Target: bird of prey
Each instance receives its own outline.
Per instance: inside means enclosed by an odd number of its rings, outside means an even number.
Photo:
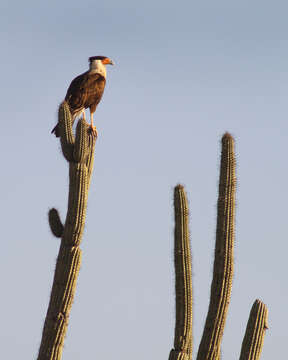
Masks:
[[[82,113],[85,120],[85,109],[89,108],[90,112],[91,130],[92,134],[97,137],[98,133],[96,128],[93,123],[93,115],[102,97],[106,82],[106,65],[108,64],[113,65],[113,61],[105,56],[93,56],[89,58],[89,70],[75,78],[71,83],[66,93],[65,100],[68,103],[72,117],[73,122]],[[51,132],[55,134],[56,138],[60,136],[58,123]]]

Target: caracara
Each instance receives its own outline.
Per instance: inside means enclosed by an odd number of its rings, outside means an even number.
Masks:
[[[89,58],[89,70],[86,72],[76,77],[71,83],[67,91],[65,99],[69,106],[73,121],[82,113],[85,120],[85,109],[89,108],[90,112],[91,130],[92,134],[97,137],[98,133],[96,128],[93,124],[93,115],[102,97],[104,91],[106,80],[106,65],[109,64],[113,65],[113,62],[108,58],[104,56],[94,56]],[[50,133],[55,133],[56,137],[60,137],[58,123]]]

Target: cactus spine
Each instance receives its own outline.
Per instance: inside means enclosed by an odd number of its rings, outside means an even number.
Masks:
[[[207,316],[201,341],[198,349],[197,360],[220,360],[220,348],[232,289],[233,267],[235,199],[236,182],[235,169],[234,139],[230,134],[226,133],[222,138],[222,146],[217,213],[217,223],[215,253],[212,284],[211,285],[210,302]],[[169,355],[169,360],[190,360],[192,356],[192,288],[190,247],[188,223],[188,208],[187,201],[183,186],[177,185],[174,191],[175,225],[175,258],[176,318],[174,346]],[[240,360],[259,360],[265,332],[267,328],[267,308],[260,300],[256,300],[251,311],[241,351]]]
[[[69,316],[75,292],[76,284],[81,262],[81,250],[79,246],[81,242],[85,221],[88,192],[93,165],[93,160],[95,145],[95,138],[88,135],[88,124],[82,119],[77,123],[76,136],[75,140],[72,131],[72,121],[70,112],[67,103],[63,102],[60,106],[59,111],[59,124],[60,138],[63,155],[69,163],[69,188],[68,207],[65,225],[63,226],[56,208],[49,211],[49,222],[52,233],[57,237],[61,237],[61,243],[57,260],[50,300],[44,325],[40,347],[38,356],[38,360],[61,360],[64,339],[68,324]]]

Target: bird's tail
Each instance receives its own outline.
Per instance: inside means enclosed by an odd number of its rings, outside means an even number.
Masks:
[[[57,125],[52,129],[51,133],[53,134],[54,133],[56,137],[60,137],[59,128],[59,124],[55,124]]]

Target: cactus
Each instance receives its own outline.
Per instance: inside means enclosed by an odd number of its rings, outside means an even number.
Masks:
[[[171,350],[169,360],[190,360],[192,349],[192,292],[191,269],[191,257],[189,237],[189,230],[188,226],[189,216],[187,198],[184,189],[182,185],[177,185],[174,190],[175,227],[174,236],[174,261],[176,278],[175,282],[176,304],[176,321],[174,343],[174,349]]]
[[[53,208],[49,212],[49,223],[52,233],[57,237],[61,237],[61,242],[59,252],[57,259],[50,300],[44,325],[40,347],[38,356],[38,360],[59,360],[61,359],[64,340],[67,329],[70,312],[75,292],[76,284],[81,262],[81,251],[80,247],[85,221],[88,192],[93,165],[95,144],[95,138],[88,134],[88,125],[83,119],[79,120],[76,130],[76,137],[74,138],[72,131],[72,120],[69,108],[65,101],[59,106],[59,128],[62,151],[64,156],[69,163],[69,186],[68,209],[64,227],[61,221],[57,210]]]
[[[197,360],[220,360],[220,348],[232,289],[233,267],[235,192],[236,186],[235,167],[234,138],[226,132],[222,138],[222,146],[217,213],[217,223],[215,253],[212,284],[211,285],[210,302],[207,316],[201,341],[198,349]],[[192,291],[190,246],[188,222],[188,208],[186,196],[183,186],[177,185],[174,191],[175,229],[175,249],[174,253],[176,300],[176,318],[174,344],[169,356],[169,360],[192,360]],[[242,346],[240,360],[259,360],[265,332],[267,328],[267,308],[261,301],[256,300],[252,308]]]
[[[267,308],[261,301],[257,299],[254,303],[251,310],[246,330],[242,345],[241,353],[240,356],[240,360],[256,360],[260,359],[261,352],[262,350],[265,332],[268,329],[267,320],[268,313]]]
[[[203,334],[200,344],[198,353],[197,360],[212,359],[217,359],[220,355],[220,346],[223,334],[231,293],[233,273],[234,251],[234,223],[235,201],[235,191],[236,185],[235,168],[234,142],[230,134],[225,134],[222,139],[222,151],[220,171],[219,189],[216,238],[214,267],[213,272],[213,278],[211,286],[210,303]]]

